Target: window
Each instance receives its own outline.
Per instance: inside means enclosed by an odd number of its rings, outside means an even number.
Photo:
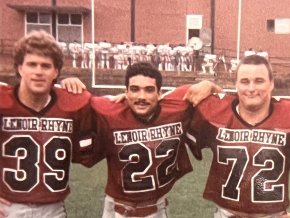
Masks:
[[[290,19],[286,18],[278,18],[280,19],[275,19],[275,33],[278,34],[290,34]]]
[[[58,27],[57,25],[58,33],[58,41],[67,42],[82,42],[82,21],[83,19],[82,14],[75,14],[61,13],[63,14],[58,14],[58,23],[57,21]]]
[[[59,14],[58,17],[58,23],[61,24],[69,24],[69,14]]]
[[[27,33],[33,30],[38,30],[42,29],[49,33],[51,33],[51,14],[47,13],[31,12],[27,12],[26,15],[26,33]]]
[[[192,15],[186,15],[186,43],[188,43],[188,40],[192,38],[193,37],[200,37],[200,30],[202,29],[202,25],[203,19],[202,15],[190,14]]]
[[[290,34],[290,18],[280,18],[278,19],[271,19],[267,20],[267,31],[270,32],[274,32],[276,34]]]
[[[82,14],[80,13],[59,13],[61,14],[57,14],[56,29],[57,35],[57,40],[63,42],[77,42],[81,43],[82,41],[83,18]],[[26,33],[27,33],[33,30],[38,30],[42,29],[49,33],[52,33],[52,14],[48,13],[32,12],[27,12],[26,15]]]
[[[275,28],[275,22],[272,18],[271,20],[267,20],[267,31],[270,32],[274,32]]]
[[[200,35],[200,30],[198,29],[188,29],[188,39],[192,38],[193,37],[199,37]]]
[[[51,20],[51,15],[47,13],[40,13],[39,16],[39,23],[46,24],[44,23],[48,24],[52,23],[50,22]]]
[[[82,23],[82,16],[79,14],[71,14],[71,24],[81,25]]]
[[[202,27],[202,15],[187,15],[186,18],[186,25],[188,29],[201,29]]]
[[[38,14],[36,13],[27,13],[26,19],[27,23],[38,23]]]

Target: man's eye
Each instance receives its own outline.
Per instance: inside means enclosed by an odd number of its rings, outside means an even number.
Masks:
[[[52,67],[52,65],[50,64],[42,64],[42,68],[47,69],[53,68]]]
[[[240,83],[244,84],[248,84],[250,82],[247,80],[241,80]]]
[[[28,62],[27,65],[31,67],[33,67],[37,66],[37,64],[32,62]]]
[[[136,87],[130,87],[130,91],[133,92],[137,92],[139,89]]]
[[[263,79],[258,79],[257,78],[256,83],[264,83],[265,80]]]
[[[155,87],[147,87],[146,90],[146,92],[151,92],[149,93],[155,92]]]

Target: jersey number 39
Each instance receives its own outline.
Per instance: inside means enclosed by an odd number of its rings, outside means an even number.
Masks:
[[[11,191],[18,192],[28,192],[34,189],[40,182],[41,179],[45,185],[50,191],[55,192],[62,191],[67,187],[68,179],[68,175],[71,157],[71,147],[72,147],[70,139],[66,137],[52,137],[43,145],[40,145],[29,135],[23,135],[19,136],[13,136],[4,143],[2,153],[3,158],[9,158],[13,164],[14,168],[5,166],[3,166],[3,179],[4,181]],[[44,170],[40,168],[48,169],[41,176],[40,174]],[[43,149],[39,148],[43,146]],[[43,150],[43,153],[39,152]],[[43,162],[40,160],[43,159]]]

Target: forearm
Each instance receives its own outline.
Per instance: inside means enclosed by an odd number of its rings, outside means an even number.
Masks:
[[[194,106],[195,106],[200,102],[206,98],[211,94],[220,92],[222,90],[219,86],[212,82],[207,80],[204,80],[200,82],[189,87],[183,99],[188,101]]]

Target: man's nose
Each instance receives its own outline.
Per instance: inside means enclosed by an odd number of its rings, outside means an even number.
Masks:
[[[254,90],[256,89],[256,86],[254,82],[250,82],[249,85],[249,90],[253,91]]]
[[[139,99],[144,99],[146,95],[145,91],[141,89],[139,92],[139,96],[138,94]]]
[[[43,71],[43,67],[41,65],[37,65],[35,68],[35,73],[37,74],[41,74]]]

